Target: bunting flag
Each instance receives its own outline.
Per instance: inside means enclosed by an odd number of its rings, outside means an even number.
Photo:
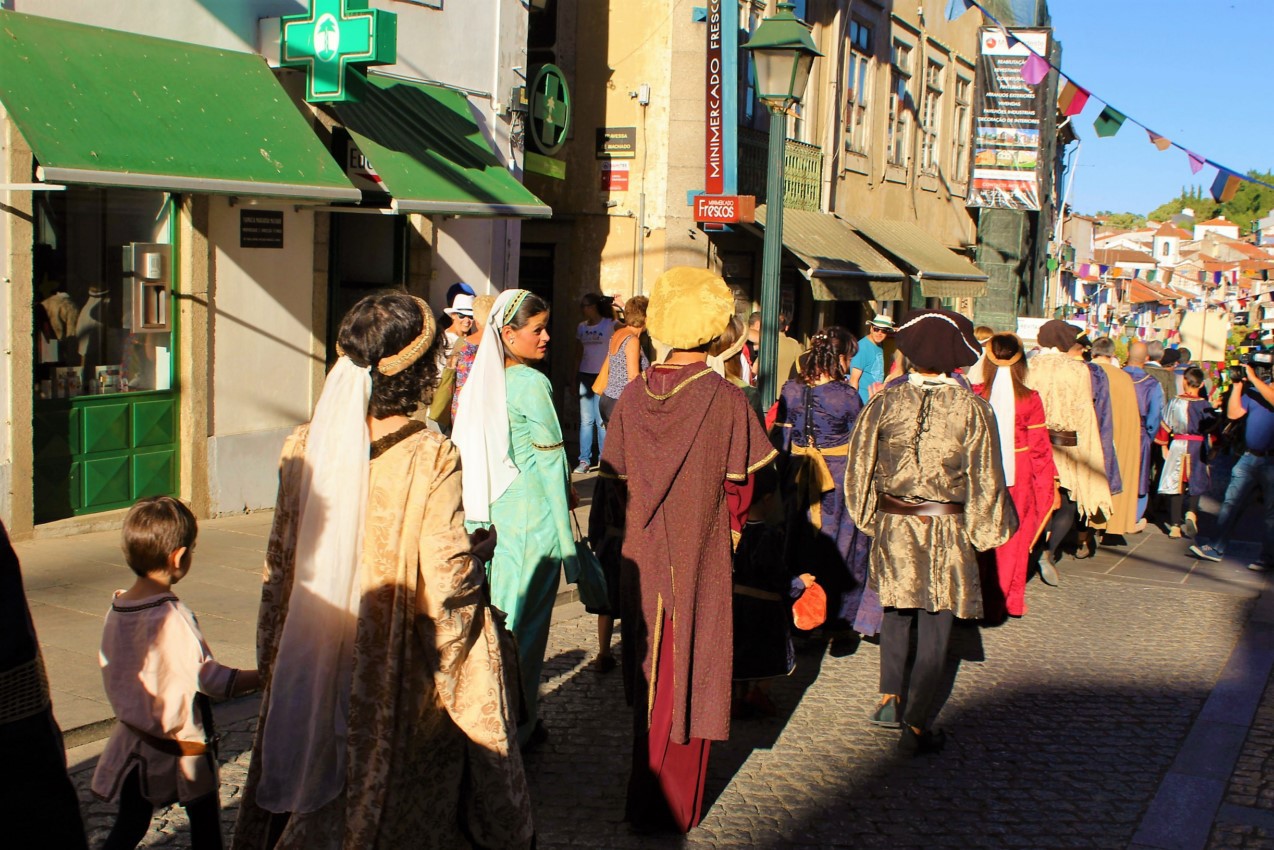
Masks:
[[[1147,282],[1152,283],[1156,282],[1157,274],[1157,270],[1151,270],[1147,272],[1146,278]]]
[[[1117,133],[1126,119],[1125,115],[1107,104],[1093,124],[1095,131],[1099,137],[1112,137]]]
[[[1021,70],[1021,75],[1024,82],[1033,86],[1038,85],[1047,75],[1052,66],[1039,54],[1032,52],[1026,60]]]
[[[1197,174],[1203,167],[1206,162],[1205,158],[1199,155],[1186,150],[1189,163],[1192,174]]]
[[[1106,265],[1099,265],[1099,272],[1102,277],[1106,276],[1110,269],[1110,267]]]
[[[1152,131],[1146,130],[1151,142],[1159,151],[1165,151],[1172,147],[1172,141]]]
[[[945,15],[947,21],[953,21],[957,19],[967,11],[973,7],[971,0],[948,0]]]
[[[1069,117],[1079,114],[1084,109],[1089,97],[1089,92],[1080,87],[1068,79],[1058,98],[1058,108],[1063,115]]]
[[[1239,175],[1221,168],[1211,187],[1211,194],[1218,203],[1225,203],[1233,199],[1242,181]]]

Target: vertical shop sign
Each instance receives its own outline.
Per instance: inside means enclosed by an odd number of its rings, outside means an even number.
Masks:
[[[706,155],[705,192],[709,195],[722,195],[725,190],[725,154],[723,113],[722,14],[721,0],[708,0],[707,11],[706,95]]]
[[[974,105],[974,139],[971,147],[974,157],[967,206],[1038,211],[1041,207],[1042,168],[1049,166],[1041,161],[1041,131],[1046,109],[1054,107],[1047,97],[1048,86],[1043,82],[1032,87],[1022,79],[1022,68],[1033,50],[1040,55],[1049,56],[1049,38],[1046,30],[1012,30],[1010,39],[1000,28],[983,28],[980,32],[977,96]]]

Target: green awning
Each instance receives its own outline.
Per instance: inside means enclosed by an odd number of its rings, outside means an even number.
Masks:
[[[914,281],[919,284],[923,296],[937,298],[978,297],[985,295],[988,276],[972,262],[949,249],[921,227],[910,222],[873,218],[849,218],[849,222],[859,233],[910,272]]]
[[[519,182],[489,145],[475,119],[466,95],[441,86],[403,81],[378,75],[367,77],[351,73],[349,88],[358,100],[338,104],[335,111],[391,197],[395,211],[472,216],[550,217],[553,211]]]
[[[807,266],[806,276],[810,279],[812,294],[815,300],[889,301],[902,299],[902,284],[907,276],[861,237],[843,220],[832,214],[785,208],[783,219],[783,246]],[[757,206],[755,214],[756,224],[763,228],[766,220],[766,206]]]
[[[0,102],[18,127],[38,162],[40,179],[51,182],[332,201],[362,198],[260,57],[7,11],[0,13]]]

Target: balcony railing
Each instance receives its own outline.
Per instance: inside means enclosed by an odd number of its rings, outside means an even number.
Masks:
[[[820,147],[787,138],[784,159],[784,208],[814,211],[820,210],[823,153]],[[739,194],[756,196],[758,204],[765,202],[768,135],[764,132],[740,126],[739,131]]]

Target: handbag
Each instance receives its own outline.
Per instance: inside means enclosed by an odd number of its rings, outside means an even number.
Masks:
[[[815,581],[809,584],[793,605],[793,622],[797,629],[808,631],[820,626],[826,621],[827,613],[827,602],[826,591]]]
[[[435,389],[427,415],[442,428],[448,428],[452,425],[451,414],[451,404],[455,387],[456,369],[451,366],[446,366],[441,370],[439,383]]]
[[[576,586],[580,602],[590,611],[609,611],[610,603],[607,585],[601,562],[582,533],[575,513],[572,509],[571,516],[574,533],[578,572],[573,582]],[[567,575],[568,582],[572,581],[571,576]]]

